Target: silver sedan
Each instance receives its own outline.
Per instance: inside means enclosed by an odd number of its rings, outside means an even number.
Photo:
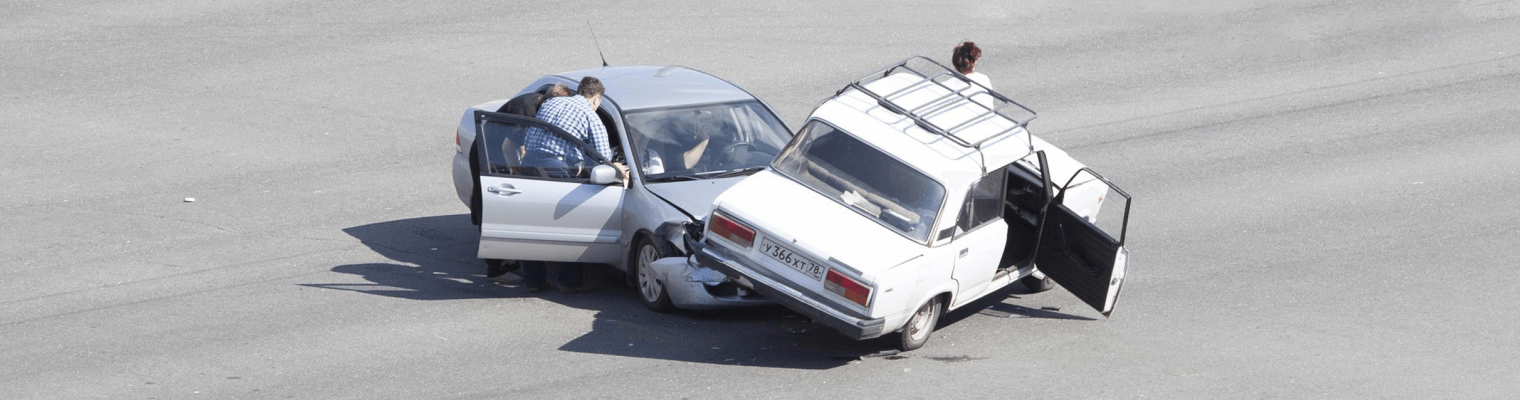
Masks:
[[[559,130],[537,119],[505,113],[506,98],[466,109],[458,126],[452,176],[460,200],[469,206],[480,231],[478,257],[495,264],[507,259],[605,264],[626,272],[628,284],[638,287],[644,305],[659,312],[673,308],[704,309],[766,304],[770,302],[727,281],[724,275],[683,262],[656,262],[662,258],[687,256],[683,226],[708,214],[713,198],[743,178],[767,167],[793,135],[768,105],[740,87],[706,73],[679,66],[618,66],[580,70],[545,76],[529,84],[514,97],[542,93],[557,83],[574,90],[583,76],[596,76],[606,88],[598,113],[607,129],[613,154],[603,155],[578,142],[587,162],[570,166],[570,171],[549,171],[522,163],[524,133],[529,129]],[[631,169],[627,183],[619,181],[611,163],[622,163]]]

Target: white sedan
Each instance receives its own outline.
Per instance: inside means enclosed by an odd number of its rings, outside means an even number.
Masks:
[[[900,347],[907,351],[924,345],[943,313],[963,306],[1021,279],[1034,290],[1048,289],[1052,279],[1107,317],[1112,311],[1125,276],[1128,252],[1123,246],[1130,196],[1059,149],[1029,134],[1024,126],[1035,117],[1033,111],[933,61],[913,57],[854,82],[823,103],[811,115],[805,126],[769,167],[732,187],[716,200],[691,264],[716,270],[798,312],[854,338],[865,339],[900,331]],[[1123,215],[1116,228],[1106,232],[1095,224],[1105,199],[1122,201]]]

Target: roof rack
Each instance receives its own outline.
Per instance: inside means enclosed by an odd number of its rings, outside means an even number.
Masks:
[[[875,99],[879,106],[913,120],[916,125],[929,132],[942,136],[963,147],[979,148],[985,142],[996,139],[1025,126],[1038,115],[1033,110],[925,56],[913,56],[858,79],[836,92],[836,96],[852,88]],[[901,70],[915,74],[921,79],[892,92],[883,94],[867,88],[868,84],[892,75]],[[973,142],[957,134],[992,118],[1002,118],[1012,123],[1011,127]],[[949,92],[913,108],[896,102],[911,92],[931,87],[935,85]],[[932,122],[928,119],[969,103],[986,110],[968,118],[943,121],[948,127]],[[972,96],[989,95],[993,100],[990,105],[975,101]],[[960,82],[965,84],[957,88],[950,87],[946,82]],[[1027,114],[1026,118],[1011,113]],[[918,64],[917,68],[909,63]]]

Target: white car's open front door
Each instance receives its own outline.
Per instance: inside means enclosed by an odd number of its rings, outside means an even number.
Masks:
[[[493,259],[612,263],[623,253],[618,242],[621,233],[621,216],[624,190],[620,184],[595,184],[590,181],[591,168],[607,159],[576,138],[545,122],[516,115],[477,111],[475,115],[480,155],[480,181],[482,204],[482,220],[478,258]],[[535,165],[523,161],[525,136],[532,129],[539,129],[565,139],[585,155],[586,162],[564,168],[554,165]]]
[[[1127,252],[1124,246],[1131,199],[1129,195],[1109,181],[1087,168],[1082,168],[1067,183],[1048,208],[1036,258],[1038,269],[1106,317],[1112,313],[1125,277],[1127,266]],[[1098,217],[1095,213],[1092,220],[1083,217],[1063,203],[1067,198],[1077,176],[1082,176],[1084,182],[1088,176],[1107,186],[1104,194],[1097,198],[1097,203],[1103,203],[1106,196],[1111,204],[1116,195],[1124,199],[1122,220],[1105,222],[1108,229],[1101,228],[1095,221]]]

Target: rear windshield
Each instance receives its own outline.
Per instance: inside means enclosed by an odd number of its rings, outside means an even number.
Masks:
[[[919,171],[844,132],[838,130],[830,125],[814,120],[809,123],[773,164],[774,168],[855,211],[917,241],[926,243],[944,197],[944,187]]]

